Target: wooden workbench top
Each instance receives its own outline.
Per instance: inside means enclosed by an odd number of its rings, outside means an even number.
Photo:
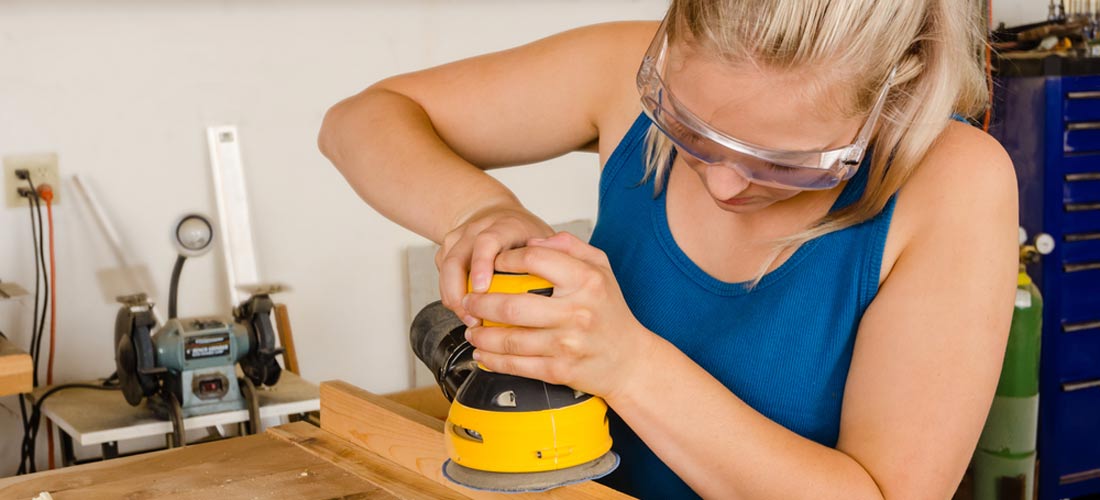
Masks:
[[[571,485],[542,493],[504,494],[470,490],[444,480],[439,468],[446,458],[441,431],[443,422],[340,381],[321,384],[321,429],[302,422],[273,427],[263,434],[208,443],[0,480],[0,499],[30,499],[42,492],[49,492],[54,499],[238,499],[475,499],[496,500],[630,498],[594,482]]]
[[[42,492],[49,492],[54,499],[108,499],[131,498],[169,499],[257,498],[272,499],[372,498],[385,499],[399,498],[336,465],[271,434],[261,434],[72,467],[31,475],[0,480],[0,499],[30,499]]]

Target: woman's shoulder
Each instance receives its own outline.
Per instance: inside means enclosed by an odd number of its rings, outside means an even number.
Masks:
[[[988,134],[973,126],[952,120],[931,146],[924,158],[904,185],[899,196],[899,204],[904,197],[907,204],[923,207],[922,211],[933,217],[948,215],[964,216],[968,213],[981,211],[983,206],[989,206],[1017,198],[1016,178],[1011,159],[998,141]],[[930,210],[932,204],[936,209]]]
[[[1016,177],[1011,160],[1004,148],[990,135],[970,125],[952,120],[932,145],[921,162],[900,190],[883,263],[894,261],[909,248],[924,245],[951,245],[977,237],[997,238],[999,234],[1006,231],[1015,234],[1018,217]]]

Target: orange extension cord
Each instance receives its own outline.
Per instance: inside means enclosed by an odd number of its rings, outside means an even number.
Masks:
[[[56,340],[56,284],[54,230],[52,211],[52,203],[54,196],[53,190],[47,183],[38,187],[39,196],[46,202],[49,240],[50,294],[50,337],[47,367],[47,385],[52,385],[52,372]],[[48,453],[48,465],[51,470],[55,468],[54,444],[52,424],[47,421]]]

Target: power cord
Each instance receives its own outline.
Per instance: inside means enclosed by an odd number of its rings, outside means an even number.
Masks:
[[[46,314],[49,307],[49,292],[50,288],[46,265],[43,220],[44,219],[37,189],[28,175],[27,182],[31,186],[32,194],[31,198],[37,213],[39,262],[41,270],[43,283],[43,304],[38,325],[37,335],[34,339],[32,358],[34,365],[35,385],[38,385],[39,362],[41,358],[41,348],[46,322]]]
[[[33,190],[33,183],[28,176],[24,179],[32,185],[32,190],[22,192],[28,199],[28,203],[32,236],[32,243],[35,260],[34,266],[35,276],[34,299],[34,308],[32,314],[32,332],[29,349],[32,359],[32,377],[34,387],[39,385],[38,377],[37,362],[34,353],[35,340],[38,330],[38,318],[41,277],[39,270],[39,260],[41,255],[38,243],[36,212],[34,208],[34,202],[30,200],[38,194]]]
[[[35,461],[37,436],[41,420],[41,408],[45,401],[54,394],[62,390],[78,388],[100,390],[119,390],[118,385],[107,385],[110,377],[100,385],[80,383],[63,384],[51,388],[41,395],[33,404],[29,422],[29,432],[25,432],[21,449],[21,459],[17,475],[37,472]],[[25,412],[25,404],[22,397],[20,397],[21,409]]]
[[[49,253],[49,276],[47,280],[50,286],[49,298],[50,326],[49,334],[50,338],[47,359],[46,385],[53,385],[53,369],[57,332],[56,316],[57,302],[56,298],[57,292],[57,283],[55,257],[55,234],[53,220],[52,202],[54,195],[53,188],[48,184],[43,184],[38,187],[38,195],[45,202],[47,210]],[[48,466],[50,470],[55,469],[55,458],[54,439],[52,423],[47,422]]]
[[[32,333],[30,347],[33,368],[32,373],[33,384],[36,388],[40,385],[39,374],[39,365],[42,339],[46,322],[46,315],[50,302],[50,277],[46,269],[43,217],[38,190],[28,172],[17,170],[16,175],[27,182],[30,190],[21,190],[22,194],[28,198],[28,204],[31,220],[32,242],[35,258],[35,289],[34,310],[32,314]],[[29,416],[24,398],[20,396],[20,409],[24,432],[21,453],[20,473],[32,472],[36,471],[35,458],[35,442],[38,430],[40,409],[36,404]],[[39,308],[39,300],[40,288],[42,297],[41,310]]]

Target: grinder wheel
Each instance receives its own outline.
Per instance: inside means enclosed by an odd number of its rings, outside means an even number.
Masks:
[[[150,324],[130,311],[128,307],[123,307],[116,318],[115,349],[116,372],[118,376],[120,388],[127,402],[133,406],[138,406],[143,398],[154,394],[159,386],[156,376],[142,372],[155,367],[155,356],[150,333]]]
[[[271,319],[271,312],[275,305],[268,295],[257,295],[250,298],[240,305],[234,313],[235,319],[246,327],[249,336],[250,350],[239,362],[242,371],[249,380],[256,386],[272,386],[277,383],[281,375],[282,367],[278,364],[277,356],[283,353],[283,349],[276,346],[276,338]]]
[[[555,488],[601,478],[609,474],[617,468],[620,462],[619,456],[612,450],[596,459],[579,465],[563,469],[542,472],[524,473],[507,473],[482,471],[463,466],[447,459],[441,470],[447,479],[457,484],[476,490],[512,493],[545,491]]]

